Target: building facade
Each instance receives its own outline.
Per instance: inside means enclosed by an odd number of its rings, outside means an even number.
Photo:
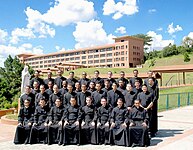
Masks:
[[[58,52],[46,54],[39,55],[37,54],[19,54],[18,57],[20,60],[20,62],[30,65],[33,69],[45,69],[52,68],[59,64],[72,63],[80,64],[86,67],[106,67],[125,68],[134,67],[143,63],[144,55],[143,45],[144,43],[143,39],[133,37],[129,36],[122,36],[124,37],[120,37],[114,38],[115,42],[113,44],[109,44],[105,45],[92,47],[88,48],[84,48],[76,50],[69,50]]]

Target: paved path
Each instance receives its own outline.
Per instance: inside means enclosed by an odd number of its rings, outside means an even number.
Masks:
[[[0,124],[0,150],[40,150],[38,149],[45,150],[49,150],[53,149],[62,150],[66,149],[71,150],[102,150],[100,149],[107,150],[118,150],[116,149],[127,150],[131,149],[134,150],[174,150],[172,149],[179,150],[192,150],[193,148],[193,106],[188,106],[182,108],[163,112],[159,113],[159,131],[156,137],[151,140],[151,146],[144,148],[140,147],[134,148],[123,147],[117,146],[106,146],[102,145],[102,146],[97,145],[97,146],[93,145],[75,146],[64,146],[66,147],[55,145],[49,145],[51,146],[41,144],[31,145],[14,145],[12,142],[14,135],[15,130],[15,126]]]

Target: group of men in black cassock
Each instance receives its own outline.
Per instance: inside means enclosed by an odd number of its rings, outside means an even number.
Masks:
[[[35,71],[35,77],[30,80],[30,85],[25,87],[25,93],[20,96],[20,109],[18,117],[18,124],[15,135],[14,142],[16,144],[33,144],[37,143],[67,145],[68,144],[105,144],[127,146],[148,146],[150,143],[150,137],[155,136],[158,130],[157,111],[157,103],[159,94],[158,81],[153,76],[153,71],[148,71],[148,78],[143,81],[138,75],[138,70],[133,70],[134,77],[127,80],[123,71],[120,72],[120,78],[116,80],[112,77],[112,72],[108,71],[108,77],[105,79],[100,78],[98,69],[94,73],[94,78],[88,80],[86,72],[82,72],[82,77],[79,81],[74,78],[74,72],[70,72],[68,80],[62,76],[62,71],[58,69],[57,76],[54,80],[52,77],[52,73],[48,71],[48,75],[47,79],[43,79],[39,78],[39,72]]]

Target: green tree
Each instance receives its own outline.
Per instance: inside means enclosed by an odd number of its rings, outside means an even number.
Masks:
[[[193,46],[193,39],[189,37],[185,37],[183,41],[182,40],[182,45],[187,48],[192,48]]]
[[[184,55],[184,62],[189,62],[190,60],[190,58],[187,52],[185,52]]]

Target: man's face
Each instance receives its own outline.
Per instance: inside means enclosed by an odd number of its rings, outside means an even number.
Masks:
[[[142,87],[143,92],[147,92],[147,87],[145,86]]]
[[[52,81],[48,82],[48,87],[51,89],[53,87],[53,83],[51,82]]]
[[[95,88],[95,85],[92,81],[89,86],[91,89]]]
[[[55,103],[56,107],[60,107],[61,106],[61,102],[60,99],[56,99]]]
[[[86,85],[82,85],[81,88],[82,91],[86,91],[87,88]]]
[[[117,102],[117,106],[120,107],[122,107],[123,103],[122,100],[118,100]]]
[[[106,106],[107,102],[107,100],[103,98],[102,100],[101,98],[101,104],[102,106]]]
[[[51,72],[48,72],[47,76],[49,77],[47,78],[51,78],[52,76]]]
[[[125,77],[125,73],[120,73],[120,77],[123,78]]]
[[[90,97],[87,97],[86,99],[86,103],[89,107],[92,103],[92,101]]]
[[[70,73],[69,76],[69,78],[73,78],[74,77],[74,73]]]
[[[117,90],[117,85],[113,83],[112,85],[112,89],[115,90]]]
[[[133,73],[135,78],[136,77],[138,76],[138,71],[134,71]]]
[[[35,72],[34,76],[36,77],[34,78],[38,78],[39,74],[38,72]]]
[[[70,85],[69,84],[67,88],[68,90],[69,91],[71,92],[73,89],[74,88]]]
[[[26,100],[24,102],[24,106],[27,107],[29,107],[30,103],[30,101]]]
[[[110,72],[108,72],[108,78],[112,78],[112,73]]]
[[[84,71],[82,74],[82,78],[86,78],[87,75]]]
[[[153,79],[149,79],[148,81],[149,85],[153,85],[154,83]]]
[[[41,93],[45,92],[45,88],[42,84],[40,87],[40,89]]]
[[[99,74],[98,72],[94,72],[95,78],[98,78]]]
[[[54,93],[58,93],[59,90],[57,85],[54,85],[53,89]]]
[[[30,87],[26,87],[25,90],[25,91],[28,95],[31,91],[31,88]]]
[[[132,87],[129,83],[126,87],[127,91],[132,91]]]
[[[36,90],[37,89],[39,85],[36,81],[35,83],[34,81],[33,86]]]
[[[75,83],[75,85],[76,89],[80,89],[80,83],[76,82],[78,83]]]
[[[140,87],[140,83],[139,82],[135,82],[135,87]]]
[[[105,81],[105,87],[109,88],[110,87],[110,83],[107,81]]]
[[[100,84],[96,84],[96,87],[95,87],[97,91],[100,91],[101,89],[101,85]]]
[[[44,107],[46,104],[45,100],[40,100],[39,105],[42,107]]]
[[[75,106],[76,104],[76,99],[75,98],[71,98],[70,101],[71,106]]]
[[[134,105],[135,107],[139,108],[140,104],[140,101],[139,100],[135,100]]]
[[[67,82],[65,81],[62,82],[63,87],[67,87]]]
[[[62,73],[59,69],[57,73],[59,77],[60,75],[61,77]]]
[[[119,87],[123,87],[124,86],[124,82],[120,80],[119,83]]]
[[[148,77],[152,77],[153,76],[153,72],[149,71],[148,73]]]

